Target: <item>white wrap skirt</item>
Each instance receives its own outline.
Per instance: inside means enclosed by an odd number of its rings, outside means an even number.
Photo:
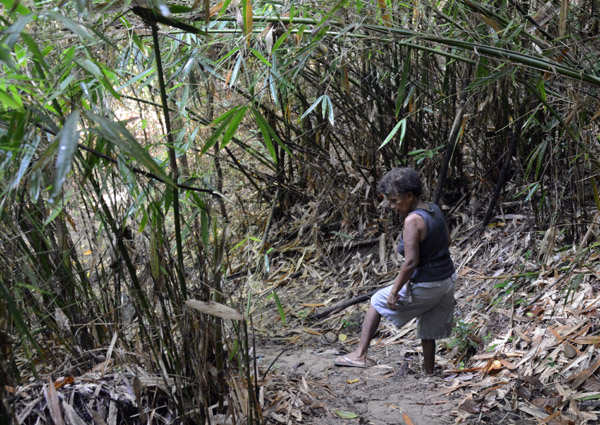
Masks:
[[[399,300],[394,309],[391,309],[387,303],[387,299],[393,285],[388,286],[376,292],[371,299],[371,304],[378,312],[382,316],[389,320],[397,327],[402,327],[414,318],[418,318],[417,327],[417,334],[419,339],[431,339],[435,340],[449,337],[452,332],[455,302],[454,295],[454,284],[457,278],[455,274],[448,278],[443,280],[432,282],[407,283],[399,293]],[[408,284],[410,287],[411,297],[408,297]],[[408,298],[412,298],[408,303],[404,302]]]

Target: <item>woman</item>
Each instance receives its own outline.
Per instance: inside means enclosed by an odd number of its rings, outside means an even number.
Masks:
[[[426,203],[421,200],[422,185],[417,172],[409,168],[394,168],[385,174],[378,186],[378,190],[384,195],[392,208],[404,218],[404,226],[398,250],[406,258],[393,284],[378,291],[371,299],[371,303],[364,320],[358,348],[353,352],[337,358],[334,364],[342,366],[366,367],[366,356],[369,345],[380,322],[382,316],[388,319],[397,327],[401,327],[418,316],[417,333],[422,342],[425,372],[433,375],[435,359],[435,340],[450,336],[452,330],[454,309],[454,283],[456,279],[454,266],[449,253],[450,239],[449,232],[440,208],[432,202]]]

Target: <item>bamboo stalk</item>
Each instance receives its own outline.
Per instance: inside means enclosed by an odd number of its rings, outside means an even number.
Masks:
[[[174,145],[175,145],[171,129],[171,124],[168,105],[163,69],[161,57],[160,46],[158,38],[158,26],[155,21],[152,21],[152,30],[156,64],[159,81],[163,113],[167,132],[169,163],[170,163],[172,180],[177,183],[178,181],[178,167]],[[175,187],[169,188],[173,193],[174,220],[177,256],[177,269],[181,293],[184,302],[187,297],[187,291],[184,272],[183,254],[181,232],[180,204],[179,199],[179,190]]]

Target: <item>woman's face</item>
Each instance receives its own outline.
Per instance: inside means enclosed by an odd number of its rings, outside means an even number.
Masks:
[[[412,211],[413,207],[414,200],[414,196],[410,191],[409,193],[398,195],[391,195],[386,197],[392,209],[396,212],[402,216],[405,216]]]

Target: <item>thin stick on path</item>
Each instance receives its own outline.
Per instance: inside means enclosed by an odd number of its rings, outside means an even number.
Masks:
[[[371,298],[374,293],[381,288],[377,288],[364,294],[345,300],[314,314],[309,317],[316,320],[327,316],[332,313],[342,310],[351,306],[365,301]]]

